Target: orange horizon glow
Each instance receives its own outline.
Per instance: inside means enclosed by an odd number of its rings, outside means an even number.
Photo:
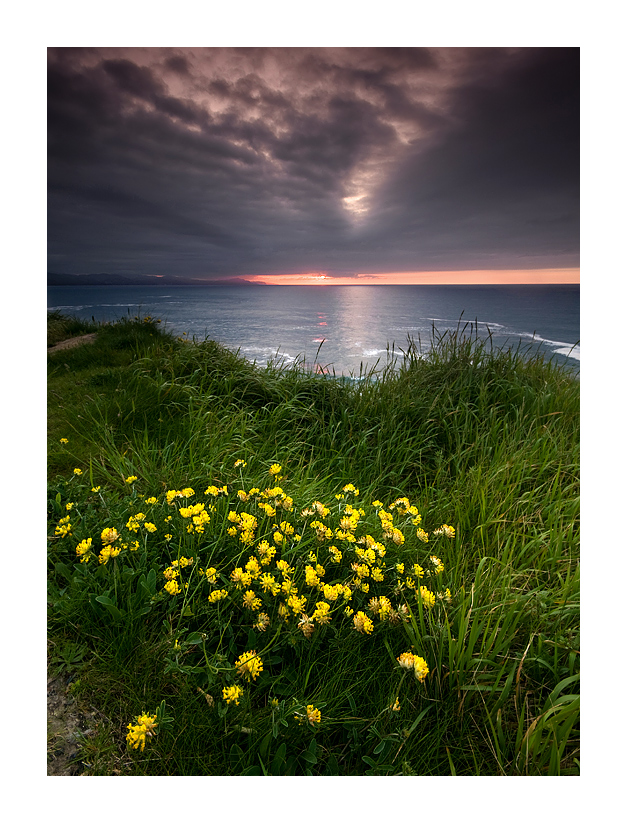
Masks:
[[[277,275],[252,275],[243,278],[252,283],[271,285],[405,285],[496,285],[553,284],[580,284],[580,268],[550,268],[546,269],[444,271],[428,272],[399,272],[368,274],[357,274],[353,276],[331,276],[323,272]]]

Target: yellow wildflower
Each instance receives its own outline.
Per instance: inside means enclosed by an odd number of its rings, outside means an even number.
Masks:
[[[255,650],[244,652],[238,659],[235,664],[240,677],[244,677],[248,680],[253,679],[254,681],[263,669],[263,664],[261,659]]]
[[[259,582],[264,592],[270,592],[273,596],[277,594],[281,590],[281,586],[276,580],[272,574],[267,572],[262,574]]]
[[[119,538],[119,534],[116,529],[106,527],[101,533],[101,539],[104,544],[108,544],[112,543]]]
[[[277,568],[281,571],[281,573],[284,578],[289,576],[294,573],[294,568],[290,567],[287,561],[283,560],[276,561]]]
[[[127,727],[129,731],[126,738],[128,746],[133,749],[139,748],[143,753],[147,737],[152,737],[157,726],[156,718],[156,714],[151,716],[144,714],[137,717],[137,724],[133,724],[129,723]]]
[[[313,726],[317,724],[321,723],[321,712],[312,705],[307,705],[305,714],[300,713],[296,713],[295,717],[301,724],[306,722]]]
[[[313,587],[318,585],[319,581],[319,578],[316,572],[310,564],[305,567],[305,577],[306,585]]]
[[[125,479],[125,483],[127,484],[131,484],[138,479],[138,478],[139,477],[131,475],[133,476],[129,476]]]
[[[100,564],[106,564],[110,558],[114,558],[120,554],[121,548],[115,548],[110,545],[102,548],[98,558]]]
[[[372,633],[374,626],[373,622],[367,616],[363,611],[358,611],[353,618],[354,627],[358,632],[368,634]]]
[[[312,508],[320,517],[326,517],[331,511],[319,501],[314,501]]]
[[[253,610],[258,610],[261,606],[261,600],[255,596],[255,592],[251,590],[247,590],[243,596],[243,606],[248,609]]]
[[[270,617],[265,613],[259,613],[256,623],[254,624],[254,628],[260,631],[264,632],[267,628],[270,623]]]
[[[436,556],[430,556],[430,560],[434,567],[434,573],[437,575],[441,574],[444,570],[444,566],[441,560]]]
[[[246,571],[250,574],[253,580],[257,579],[261,573],[261,568],[259,562],[255,557],[251,556],[245,566]]]
[[[330,546],[329,551],[331,555],[332,562],[338,564],[342,561],[342,552],[334,546]]]
[[[300,597],[292,593],[288,599],[287,604],[292,610],[295,615],[297,615],[303,612],[307,599],[305,595]]]
[[[410,652],[404,652],[396,659],[401,667],[406,670],[412,670],[414,666],[414,655]]]
[[[421,578],[424,576],[424,571],[422,567],[418,564],[417,563],[413,565],[413,572],[416,577]]]
[[[329,603],[323,601],[318,603],[317,602],[312,618],[313,620],[321,624],[328,623],[331,619],[330,611],[330,607]]]
[[[438,529],[434,530],[433,534],[438,536],[443,535],[450,538],[455,538],[455,529],[448,525],[444,524]]]
[[[414,660],[413,665],[415,675],[419,682],[424,682],[426,677],[429,672],[428,666],[426,662],[422,657],[414,656]]]
[[[315,626],[312,620],[305,614],[301,616],[298,624],[298,628],[303,632],[304,636],[308,639],[311,637],[315,630]]]
[[[164,586],[164,588],[170,595],[174,595],[179,594],[181,590],[177,580],[176,579],[168,580]]]
[[[423,602],[426,607],[431,608],[435,603],[435,595],[424,586],[420,586],[420,593]]]
[[[60,519],[59,523],[55,529],[55,536],[65,537],[71,534],[72,530],[72,525],[70,522],[70,515]]]
[[[260,558],[262,566],[269,565],[272,560],[276,554],[276,549],[270,546],[267,540],[262,540],[260,544],[257,547],[257,552]]]
[[[402,545],[405,541],[404,535],[402,533],[397,527],[392,529],[391,537],[393,541],[396,545]]]
[[[237,705],[239,705],[239,699],[243,693],[243,689],[237,685],[232,686],[224,687],[222,691],[223,699],[229,704],[234,702]]]
[[[92,538],[87,538],[79,543],[76,548],[76,554],[81,558],[81,562],[89,562],[89,556],[91,552]]]
[[[224,589],[214,590],[208,597],[208,601],[211,603],[215,603],[227,597],[228,595],[228,591]]]

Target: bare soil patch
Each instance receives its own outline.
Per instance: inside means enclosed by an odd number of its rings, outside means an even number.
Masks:
[[[80,760],[80,740],[92,733],[96,723],[96,712],[86,712],[81,710],[74,699],[68,692],[64,677],[47,677],[47,706],[48,712],[47,747],[48,757],[47,772],[48,776],[78,776],[84,771],[84,765]]]

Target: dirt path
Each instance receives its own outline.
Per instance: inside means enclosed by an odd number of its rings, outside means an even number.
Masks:
[[[49,348],[47,350],[49,354],[75,347],[84,343],[89,343],[94,341],[96,337],[96,333],[87,334],[75,337],[64,340]]]

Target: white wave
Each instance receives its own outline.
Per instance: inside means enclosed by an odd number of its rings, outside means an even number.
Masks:
[[[580,348],[579,344],[574,346],[566,346],[554,349],[554,353],[556,353],[580,361]]]
[[[525,337],[533,340],[540,343],[544,343],[549,346],[561,346],[565,347],[574,345],[563,341],[557,341],[542,337],[534,333],[522,332],[517,332],[516,335],[520,337]]]
[[[275,348],[269,347],[247,346],[249,347],[239,347],[239,352],[253,355],[253,357],[247,357],[247,359],[260,359],[254,355],[259,355],[264,360],[271,358],[277,358],[290,363],[295,361],[297,358],[289,354],[279,351]]]

